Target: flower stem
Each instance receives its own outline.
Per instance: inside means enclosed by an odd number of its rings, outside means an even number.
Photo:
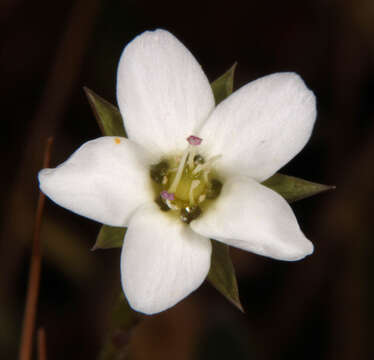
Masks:
[[[112,360],[123,359],[121,360],[129,359],[129,348],[131,333],[140,320],[139,314],[132,310],[121,291],[121,293],[114,306],[112,312],[108,331],[97,360]]]
[[[40,192],[39,195],[34,226],[31,259],[29,273],[28,287],[25,308],[19,357],[19,360],[30,360],[32,355],[33,340],[33,336],[35,325],[36,309],[37,307],[40,281],[41,267],[41,259],[40,232],[45,199],[45,195]],[[53,141],[53,137],[48,138],[44,154],[43,168],[49,167],[51,148]]]
[[[41,328],[38,329],[37,337],[38,347],[38,360],[47,360],[46,341],[46,334],[45,329],[41,327]]]

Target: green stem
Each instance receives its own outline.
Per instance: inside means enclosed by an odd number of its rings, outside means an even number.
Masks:
[[[140,321],[140,315],[131,309],[122,293],[121,294],[114,305],[111,315],[109,329],[98,357],[98,360],[122,360],[129,359],[129,347],[132,331]]]

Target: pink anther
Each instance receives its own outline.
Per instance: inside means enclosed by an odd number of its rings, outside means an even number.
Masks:
[[[191,145],[197,146],[200,145],[203,139],[193,135],[190,135],[187,139],[188,143]]]
[[[166,200],[171,200],[172,202],[175,198],[174,193],[169,193],[168,191],[164,190],[163,190],[160,195],[161,195],[162,198]]]

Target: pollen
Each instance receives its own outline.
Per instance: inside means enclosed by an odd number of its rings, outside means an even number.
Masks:
[[[121,140],[119,138],[115,138],[114,140],[116,144],[120,144]]]

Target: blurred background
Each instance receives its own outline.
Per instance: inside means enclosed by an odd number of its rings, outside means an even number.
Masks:
[[[301,262],[293,263],[280,262],[233,249],[231,253],[236,268],[242,303],[247,313],[242,314],[208,284],[168,311],[141,321],[131,334],[129,351],[132,359],[248,359],[271,360],[296,359],[357,360],[373,358],[374,303],[372,282],[374,281],[372,199],[374,192],[374,2],[369,0],[241,1],[105,1],[101,0],[49,1],[3,0],[0,4],[0,63],[2,104],[0,142],[2,173],[0,261],[0,359],[15,359],[18,353],[29,266],[30,246],[38,192],[36,174],[41,167],[45,142],[48,136],[54,135],[51,166],[59,164],[85,141],[98,137],[100,133],[82,89],[85,85],[115,104],[115,80],[117,63],[123,47],[135,36],[145,30],[161,27],[173,32],[194,54],[212,82],[237,60],[235,88],[266,74],[282,71],[296,71],[317,95],[319,115],[312,138],[306,147],[282,172],[317,182],[336,185],[337,190],[295,203],[293,207],[303,231],[315,243],[315,253]],[[42,227],[43,263],[39,303],[36,324],[46,329],[48,357],[52,359],[95,359],[108,326],[108,316],[119,289],[119,249],[91,251],[100,225],[71,213],[47,201]]]

